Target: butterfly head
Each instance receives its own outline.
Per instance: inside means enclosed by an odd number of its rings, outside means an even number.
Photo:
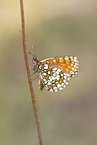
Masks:
[[[33,56],[32,60],[33,66],[34,67],[28,66],[35,72],[33,73],[38,75],[40,72],[39,65],[40,67],[40,62],[37,58],[35,54],[34,54],[29,51],[27,52],[29,53]],[[34,50],[34,52],[35,52],[35,51]]]
[[[33,64],[37,64],[39,62],[37,58],[35,57],[34,56],[32,60]]]
[[[32,62],[34,66],[33,67],[34,72],[37,74],[40,72],[39,68],[40,64],[39,59],[38,61],[37,57],[33,57]]]

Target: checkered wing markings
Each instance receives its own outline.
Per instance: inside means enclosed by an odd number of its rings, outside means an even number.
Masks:
[[[68,82],[71,76],[67,74],[60,69],[56,67],[51,66],[46,64],[44,64],[43,66],[42,64],[42,69],[40,75],[40,77],[41,81],[46,89],[51,92],[56,92],[60,90],[61,90],[66,87],[67,84],[68,86]]]
[[[41,61],[42,64],[46,64],[51,65],[60,69],[64,72],[68,74],[69,75],[74,76],[76,74],[78,74],[76,73],[80,70],[78,69],[79,67],[79,62],[76,56],[62,56],[64,57],[59,57],[49,58]]]

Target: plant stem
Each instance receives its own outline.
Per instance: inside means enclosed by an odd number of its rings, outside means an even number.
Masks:
[[[26,45],[25,30],[25,26],[24,15],[23,0],[20,0],[21,15],[22,30],[22,40],[23,44],[24,56],[25,62],[27,73],[28,80],[30,89],[31,95],[33,106],[35,116],[37,128],[38,136],[40,145],[43,145],[42,140],[41,131],[40,130],[40,126],[39,122],[37,109],[36,104],[34,93],[32,85],[32,82],[30,73],[28,60],[27,53]]]

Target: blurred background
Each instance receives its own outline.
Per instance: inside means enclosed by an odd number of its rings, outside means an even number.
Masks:
[[[56,93],[51,93],[44,89],[41,91],[39,90],[38,81],[40,80],[36,79],[33,83],[34,90],[35,94],[41,129],[44,145],[97,145],[97,76],[97,1],[95,0],[49,0],[34,0],[36,1],[28,0],[29,1],[24,0],[25,20],[26,29],[26,33],[27,49],[32,52],[31,48],[33,44],[37,55],[38,59],[41,60],[49,57],[69,55],[74,55],[78,57],[80,61],[80,71],[74,78],[70,79],[69,85],[64,89]],[[22,45],[21,22],[20,5],[19,1],[5,0],[7,1],[0,0],[0,145],[38,145],[39,143],[37,135],[37,132],[32,103],[25,66],[23,50]],[[29,55],[29,64],[32,65],[31,60],[33,56]],[[35,76],[31,77],[34,78]]]

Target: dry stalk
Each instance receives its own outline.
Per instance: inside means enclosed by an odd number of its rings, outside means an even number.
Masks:
[[[32,82],[30,73],[28,59],[27,54],[26,43],[25,32],[25,28],[24,13],[23,0],[20,0],[21,15],[22,30],[22,40],[24,53],[25,65],[26,65],[27,75],[29,84],[31,95],[33,106],[35,116],[37,127],[37,129],[39,140],[40,145],[43,145],[42,140],[41,131],[40,130],[40,126],[39,122],[37,109],[36,104],[34,93],[32,85]]]

